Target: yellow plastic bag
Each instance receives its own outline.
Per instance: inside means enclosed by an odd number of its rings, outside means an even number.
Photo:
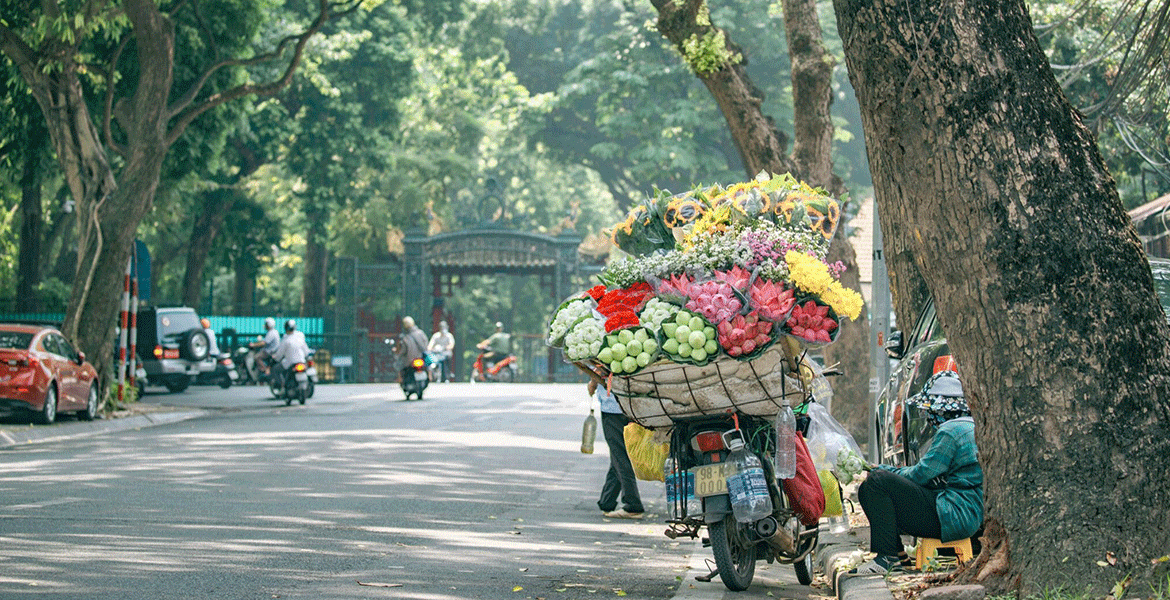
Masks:
[[[653,432],[635,423],[631,422],[624,427],[623,434],[626,447],[636,478],[647,481],[664,481],[663,466],[669,452],[669,443],[654,443],[653,438]]]
[[[834,474],[829,470],[819,470],[818,474],[825,497],[826,505],[821,517],[834,517],[843,515],[843,505],[838,481]]]

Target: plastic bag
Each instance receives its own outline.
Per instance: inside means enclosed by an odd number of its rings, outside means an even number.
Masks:
[[[843,515],[843,506],[840,487],[837,479],[831,471],[826,469],[818,471],[818,474],[825,497],[825,507],[822,517],[835,517]]]
[[[665,460],[669,452],[669,443],[654,443],[654,434],[651,430],[631,422],[624,427],[623,434],[628,455],[632,464],[636,478],[647,481],[665,481],[663,470]]]
[[[799,516],[801,523],[807,526],[815,526],[824,512],[826,499],[822,485],[812,461],[804,438],[798,432],[795,436],[797,459],[797,472],[794,478],[784,480],[783,490],[792,508]]]
[[[852,436],[843,426],[832,417],[824,405],[817,402],[811,402],[808,406],[808,415],[810,419],[808,430],[808,444],[811,456],[818,471],[823,470],[836,470],[838,454],[842,449],[847,448],[861,456],[861,450]]]

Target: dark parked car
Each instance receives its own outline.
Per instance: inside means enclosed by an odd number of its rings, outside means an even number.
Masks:
[[[934,431],[921,411],[905,404],[905,400],[921,391],[927,379],[937,371],[956,368],[941,326],[938,322],[934,304],[931,299],[906,338],[899,331],[892,332],[885,346],[890,357],[898,361],[877,401],[877,435],[880,451],[880,462],[893,465],[906,465],[916,463],[931,441]],[[1150,258],[1150,263],[1156,291],[1163,308],[1170,320],[1170,260]]]
[[[98,407],[98,394],[95,369],[60,331],[49,326],[16,324],[0,324],[0,414],[31,413],[37,422],[47,424],[54,422],[59,412],[75,411],[79,418],[90,421],[95,417]]]
[[[137,321],[137,354],[148,383],[152,385],[162,385],[172,392],[181,392],[187,388],[204,367],[209,351],[209,340],[195,311],[187,307],[177,307],[159,308],[150,307],[139,310]],[[208,367],[214,369],[213,360]]]

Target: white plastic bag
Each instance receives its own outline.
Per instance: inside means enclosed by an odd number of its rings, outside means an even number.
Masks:
[[[823,405],[817,402],[810,402],[807,413],[810,419],[808,430],[808,444],[810,455],[817,470],[837,470],[838,453],[845,448],[850,449],[860,457],[862,451],[851,434],[838,422],[834,419]]]

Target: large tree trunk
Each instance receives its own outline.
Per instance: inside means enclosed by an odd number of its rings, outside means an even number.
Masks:
[[[327,300],[327,291],[328,255],[325,245],[327,236],[326,225],[327,216],[322,209],[307,210],[308,228],[306,236],[305,263],[302,300],[300,312],[301,316],[321,317],[324,313]]]
[[[703,82],[716,101],[727,122],[749,178],[762,171],[773,173],[795,172],[795,164],[787,154],[787,136],[776,127],[773,119],[762,112],[763,93],[752,82],[746,71],[746,61],[737,47],[723,36],[723,32],[711,23],[705,0],[651,0],[659,15],[657,23],[658,30],[671,41],[688,62],[693,65],[687,49],[689,40],[706,38],[725,41],[725,52],[735,58],[710,71],[695,71],[696,76]]]
[[[187,247],[187,257],[183,285],[183,303],[187,306],[198,307],[202,288],[204,268],[213,243],[218,235],[227,216],[234,204],[236,197],[236,190],[220,188],[203,194],[203,209],[195,221]]]
[[[822,187],[839,197],[846,191],[844,184],[833,172],[832,143],[834,129],[831,112],[833,72],[834,61],[824,46],[816,0],[782,0],[787,42],[792,69],[794,145],[793,158],[799,176],[809,184]],[[833,380],[834,397],[831,411],[859,440],[867,439],[870,371],[868,313],[864,310],[860,317],[844,325],[835,343],[827,347],[823,353],[827,365],[839,364],[842,375]],[[828,257],[829,262],[842,262],[846,267],[840,282],[850,289],[861,289],[855,252],[843,226],[836,232]]]
[[[1155,297],[1149,266],[1092,137],[1064,97],[1035,38],[1023,1],[930,3],[893,0],[836,0],[839,29],[859,102],[885,239],[913,255],[959,364],[975,420],[986,480],[987,544],[970,575],[997,590],[1086,589],[1101,597],[1132,573],[1139,595],[1149,582],[1152,560],[1165,556],[1170,540],[1170,486],[1170,329]]]
[[[44,229],[44,222],[42,190],[42,163],[46,154],[46,134],[43,123],[37,119],[30,119],[25,146],[23,170],[21,181],[21,226],[15,310],[19,312],[33,312],[41,310],[36,288],[41,281],[44,271],[42,260],[42,244]]]

